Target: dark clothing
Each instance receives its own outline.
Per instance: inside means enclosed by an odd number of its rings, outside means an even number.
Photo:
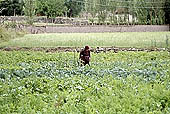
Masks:
[[[80,53],[81,64],[86,65],[86,64],[91,65],[89,64],[90,60],[90,51],[89,50],[85,51],[87,50],[82,50]]]

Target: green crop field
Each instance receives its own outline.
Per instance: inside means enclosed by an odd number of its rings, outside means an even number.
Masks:
[[[4,51],[0,51],[0,110],[1,114],[14,113],[22,113],[31,114],[42,113],[46,114],[67,113],[71,113],[75,114],[79,113],[88,114],[97,114],[95,113],[104,114],[114,113],[125,114],[125,113],[132,114],[170,114],[170,53],[165,51],[163,52],[123,52],[115,53],[111,52],[107,53],[92,53],[91,66],[80,67],[78,64],[78,53],[68,52],[45,53],[43,52],[14,51],[8,52]]]
[[[165,47],[170,47],[170,32],[127,32],[125,33],[59,33],[39,34],[28,34],[21,38],[19,38],[13,39],[7,42],[0,43],[0,47],[63,47],[61,46],[68,47],[81,47],[87,45],[94,47],[101,46],[105,46],[110,47],[108,46],[125,47],[136,47],[140,48],[157,47],[162,47],[167,48]]]
[[[79,0],[0,0],[0,114],[170,114],[170,0]],[[85,66],[81,64],[80,58],[83,60],[90,60],[89,64]],[[90,49],[81,53],[85,46],[87,50],[88,45]]]

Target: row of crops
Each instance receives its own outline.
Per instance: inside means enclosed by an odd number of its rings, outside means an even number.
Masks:
[[[86,113],[90,114],[97,113],[139,113],[170,113],[170,56],[169,52],[123,52],[115,53],[111,52],[105,53],[97,53],[99,54],[92,53],[91,64],[90,66],[86,66],[80,67],[79,65],[78,58],[79,54],[70,52],[58,52],[54,53],[14,51],[10,52],[0,51],[0,112],[5,114],[8,113],[50,113]]]

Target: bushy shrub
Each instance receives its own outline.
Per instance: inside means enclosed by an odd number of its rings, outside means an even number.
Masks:
[[[0,27],[0,42],[6,42],[12,39],[19,37],[23,37],[24,36],[26,32],[22,31],[15,31],[11,29],[7,30],[6,28],[2,27]]]
[[[1,27],[0,28],[0,42],[8,41],[11,37],[10,31],[9,33],[5,28]]]

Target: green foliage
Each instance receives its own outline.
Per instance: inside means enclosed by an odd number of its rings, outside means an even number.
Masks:
[[[166,18],[165,22],[166,24],[170,24],[170,12],[169,14],[170,10],[170,4],[169,0],[165,0],[165,10],[164,8],[165,14],[165,20]]]
[[[85,4],[84,10],[89,13],[91,14],[92,18],[95,18],[96,16],[97,10],[98,10],[95,4],[96,4],[97,1],[95,0],[86,0],[86,2],[90,2],[92,4]]]
[[[104,24],[106,23],[108,18],[112,18],[110,20],[110,24],[133,24],[156,25],[169,24],[169,20],[170,2],[167,0],[161,0],[157,1],[149,0],[139,0],[141,1],[133,0],[128,1],[126,0],[75,0],[4,0],[0,2],[0,11],[2,10],[1,16],[2,15],[7,15],[9,16],[17,14],[18,15],[22,15],[24,10],[24,12],[25,16],[33,17],[35,14],[50,17],[62,16],[75,17],[85,13],[89,15],[87,16],[86,14],[86,18],[91,19],[98,18],[98,23],[100,24]],[[133,17],[129,18],[129,15]],[[31,20],[30,18],[30,23],[32,23]]]
[[[28,23],[28,24],[32,25],[34,22],[33,18],[35,15],[35,6],[36,8],[35,1],[37,0],[24,0],[24,15],[28,17],[27,21]]]
[[[11,36],[7,30],[5,28],[1,27],[0,28],[0,42],[7,41],[9,40]]]
[[[67,7],[65,5],[65,0],[38,0],[36,6],[36,13],[42,15],[47,15],[45,16],[49,17],[64,16],[64,14],[67,10]]]
[[[48,10],[47,0],[40,0],[36,1],[36,14],[38,15],[45,16],[47,14]]]
[[[35,0],[24,0],[24,11],[25,15],[30,17],[31,19],[35,14]]]
[[[7,42],[11,40],[19,37],[23,37],[25,35],[24,31],[17,31],[17,32],[13,30],[7,30],[6,28],[2,27],[0,27],[0,43],[2,43]],[[14,25],[12,23],[11,25],[7,25],[11,27],[12,26]]]
[[[44,15],[48,17],[52,17],[61,16],[68,15],[70,17],[74,17],[78,15],[81,11],[83,7],[83,4],[75,2],[76,1],[60,0],[40,0],[36,1],[36,13],[40,15]]]
[[[116,54],[114,53],[100,53],[98,54],[92,53],[91,66],[80,67],[74,64],[74,53],[67,53],[59,52],[55,53],[33,52],[24,52],[20,51],[16,52],[6,52],[0,51],[0,111],[2,114],[11,113],[79,113],[100,113],[104,114],[113,113],[170,113],[169,106],[170,108],[170,73],[169,69],[170,65],[170,57],[169,52],[149,52],[151,53],[143,52],[121,52]]]
[[[5,16],[3,15],[8,16],[22,15],[23,13],[23,8],[24,4],[22,0],[1,0],[0,3],[0,15]]]
[[[98,9],[98,19],[99,25],[100,23],[104,24],[107,18],[107,6],[106,8],[105,4],[106,6],[108,1],[106,0],[99,0],[99,4],[102,4],[97,7]]]
[[[85,5],[85,11],[86,11],[91,14],[92,18],[94,18],[97,16],[98,20],[99,18],[99,23],[104,23],[108,17],[111,18],[110,23],[113,24],[131,24],[156,25],[165,24],[165,22],[168,23],[169,18],[169,14],[168,12],[170,8],[168,7],[170,6],[169,4],[170,2],[167,0],[154,1],[142,0],[139,1],[133,0],[128,1],[124,0],[119,1],[115,0],[84,0],[88,2]],[[129,16],[130,15],[133,17],[129,18]]]
[[[143,1],[140,1],[140,3],[136,2],[136,5],[134,2],[134,6],[138,7],[140,7],[136,9],[136,14],[134,14],[138,17],[137,19],[139,20],[139,24],[157,25],[164,24],[165,22],[165,16],[164,9],[162,9],[166,6],[164,6],[165,0],[160,0],[159,2],[155,2],[151,1],[150,2],[145,0],[141,0]],[[144,8],[139,8],[141,7],[146,7]]]
[[[68,16],[71,17],[75,17],[82,11],[84,7],[84,2],[83,4],[84,0],[79,0],[79,2],[78,2],[74,0],[64,0],[66,1],[65,4],[68,9]]]

